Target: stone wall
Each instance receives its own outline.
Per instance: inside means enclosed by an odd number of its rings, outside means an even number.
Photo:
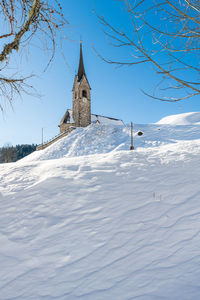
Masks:
[[[80,112],[79,117],[79,126],[81,127],[85,127],[89,125],[90,123],[91,125],[91,117],[90,104],[90,100],[84,97],[79,100],[79,108]]]
[[[64,123],[60,125],[59,124],[60,132],[60,133],[64,133],[69,127],[74,126],[76,125],[73,123]]]
[[[85,127],[91,124],[91,106],[90,91],[90,87],[87,80],[85,76],[84,75],[80,83],[76,79],[75,81],[73,91],[73,117],[75,124],[76,127]]]

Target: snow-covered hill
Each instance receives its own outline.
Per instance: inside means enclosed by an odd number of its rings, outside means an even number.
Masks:
[[[43,151],[36,152],[16,163],[0,165],[0,203],[1,207],[0,222],[0,300],[10,300],[72,300],[81,299],[94,300],[111,299],[120,300],[139,299],[143,300],[168,299],[179,299],[183,300],[200,299],[200,207],[199,203],[200,199],[200,129],[200,125],[178,126],[157,124],[153,125],[134,125],[134,134],[135,151],[129,151],[130,131],[128,127],[95,125],[75,131]],[[137,135],[137,131],[143,131],[142,137]]]
[[[22,160],[24,162],[39,161],[43,160],[56,159],[66,157],[74,157],[86,155],[106,153],[113,151],[129,150],[130,146],[130,127],[128,126],[95,125],[92,125],[86,128],[78,128],[70,134],[42,151],[35,152]],[[146,148],[159,147],[162,145],[167,145],[177,143],[181,141],[188,141],[200,138],[200,125],[182,126],[160,125],[155,124],[147,125],[135,125],[134,127],[134,144],[137,150]],[[142,136],[138,136],[138,132],[143,132]]]
[[[179,125],[200,125],[200,112],[193,112],[189,113],[184,113],[176,115],[171,115],[163,118],[156,124],[162,124]]]

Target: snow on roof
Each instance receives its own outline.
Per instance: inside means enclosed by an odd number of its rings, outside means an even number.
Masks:
[[[73,114],[72,115],[72,110],[66,110],[69,112],[70,118],[70,123],[74,123]]]
[[[99,115],[93,114],[91,116],[91,122],[94,123],[98,123],[106,125],[124,125],[123,121],[119,119],[112,118]]]
[[[158,122],[155,124],[161,124],[178,125],[200,125],[200,112],[188,112],[190,113],[185,113],[174,115],[167,116],[163,118]]]
[[[94,114],[91,114],[91,123],[97,123],[105,125],[124,125],[123,121],[119,119],[113,118],[108,117]],[[66,114],[69,113],[69,117],[67,123],[74,123],[72,112],[72,110],[67,110],[61,122],[62,123],[65,119]]]

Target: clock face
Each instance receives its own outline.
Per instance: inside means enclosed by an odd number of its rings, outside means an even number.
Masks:
[[[87,98],[84,97],[83,100],[84,104],[85,103],[87,102]]]

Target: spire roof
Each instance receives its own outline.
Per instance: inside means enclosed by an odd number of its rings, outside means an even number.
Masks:
[[[80,42],[80,55],[79,62],[78,77],[78,81],[80,82],[84,74],[86,77],[84,66],[83,60],[82,47],[82,42]]]

